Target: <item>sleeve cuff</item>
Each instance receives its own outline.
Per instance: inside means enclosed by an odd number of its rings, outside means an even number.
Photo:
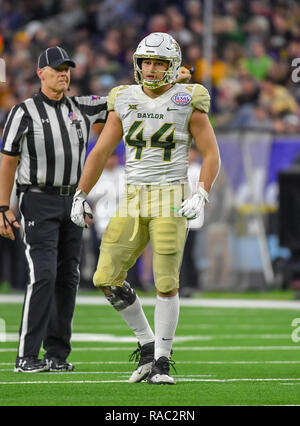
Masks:
[[[19,156],[22,154],[18,152],[13,152],[7,151],[3,149],[1,149],[1,153],[4,154],[11,156]]]

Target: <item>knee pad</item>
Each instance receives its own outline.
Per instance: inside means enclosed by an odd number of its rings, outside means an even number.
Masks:
[[[136,295],[135,291],[131,287],[129,283],[125,281],[121,287],[119,286],[109,286],[105,287],[107,289],[112,293],[104,295],[111,304],[117,311],[121,311],[123,310],[134,303],[136,299]]]
[[[153,225],[151,238],[153,249],[153,269],[156,288],[162,293],[167,293],[179,287],[179,272],[181,263],[182,255],[184,248],[186,232],[186,222],[184,218],[159,218]]]
[[[162,218],[156,225],[152,237],[153,250],[160,255],[170,255],[175,253],[178,251],[178,247],[181,243],[178,237],[178,229],[177,224],[174,220],[172,221],[167,219],[163,220]]]
[[[178,288],[179,288],[179,277],[175,276],[158,276],[155,283],[156,289],[160,291],[162,293],[168,293]]]

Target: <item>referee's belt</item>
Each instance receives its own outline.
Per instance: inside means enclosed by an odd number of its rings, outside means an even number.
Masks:
[[[64,185],[58,186],[36,185],[29,185],[17,184],[17,193],[28,192],[45,193],[51,195],[69,196],[73,196],[75,194],[77,186],[75,185]]]

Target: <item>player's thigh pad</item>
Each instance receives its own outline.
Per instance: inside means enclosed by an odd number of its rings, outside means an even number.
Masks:
[[[113,216],[103,236],[100,248],[100,254],[96,271],[93,278],[94,285],[97,287],[106,286],[121,286],[126,278],[127,272],[134,264],[137,258],[143,250],[148,241],[148,235],[143,226],[141,225],[138,226],[138,232],[135,231],[138,218],[130,217],[123,217]],[[135,234],[134,239],[131,238]]]
[[[153,252],[153,270],[156,288],[163,293],[169,292],[179,287],[179,273],[184,247],[186,236],[186,219],[182,217],[160,217],[152,220],[150,224],[150,236]]]

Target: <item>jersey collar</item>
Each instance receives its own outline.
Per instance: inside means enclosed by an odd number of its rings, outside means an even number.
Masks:
[[[67,104],[67,99],[65,95],[58,101],[50,99],[40,90],[42,89],[40,89],[38,94],[36,95],[42,98],[42,100],[51,106],[56,107],[62,104]]]

